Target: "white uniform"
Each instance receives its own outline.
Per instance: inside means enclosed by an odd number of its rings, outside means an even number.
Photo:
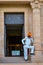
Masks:
[[[32,49],[31,50],[30,54],[31,53],[34,53],[34,46],[31,46],[31,42],[33,42],[33,39],[28,37],[24,37],[26,38],[22,39],[22,42],[24,50],[24,59],[27,60],[28,58],[28,48]]]

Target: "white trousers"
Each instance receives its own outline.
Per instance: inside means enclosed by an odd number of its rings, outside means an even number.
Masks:
[[[28,58],[28,49],[31,49],[30,53],[34,53],[34,46],[27,46],[25,45],[23,46],[24,50],[24,59],[27,60]]]

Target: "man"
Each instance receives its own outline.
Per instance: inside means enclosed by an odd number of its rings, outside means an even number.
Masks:
[[[22,42],[24,51],[24,59],[27,60],[28,60],[28,49],[31,49],[30,53],[33,54],[34,52],[34,46],[31,46],[31,45],[33,42],[33,38],[31,37],[32,35],[30,31],[27,36],[27,38],[26,36],[23,40],[22,38]]]

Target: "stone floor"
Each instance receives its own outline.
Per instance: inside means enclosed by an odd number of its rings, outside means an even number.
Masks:
[[[43,63],[0,63],[0,65],[43,65]]]

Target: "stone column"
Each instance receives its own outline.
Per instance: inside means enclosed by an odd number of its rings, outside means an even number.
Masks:
[[[36,1],[32,3],[31,4],[33,11],[33,34],[34,40],[35,52],[34,61],[37,62],[35,61],[40,62],[41,60],[41,54],[42,56],[41,49],[41,40],[40,36],[41,38],[40,31],[41,33],[40,28],[40,3],[37,1]]]
[[[34,40],[34,44],[39,44],[40,46],[41,42],[41,40],[40,36],[41,38],[40,34],[41,30],[40,32],[40,4],[37,2],[33,2],[35,3],[31,3],[33,11],[33,34]]]
[[[5,18],[3,18],[4,16],[3,12],[0,8],[0,57],[4,57],[4,23],[3,19]]]

